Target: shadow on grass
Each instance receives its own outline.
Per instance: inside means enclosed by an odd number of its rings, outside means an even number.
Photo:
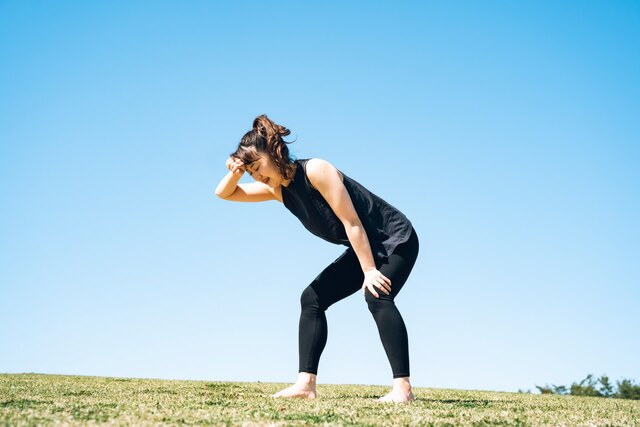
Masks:
[[[95,395],[95,392],[86,390],[81,390],[77,391],[70,391],[62,393],[62,396],[91,396]]]
[[[427,403],[438,403],[451,405],[455,406],[466,407],[485,407],[489,406],[493,403],[501,402],[500,401],[480,399],[442,399],[424,398],[416,398],[416,401]]]

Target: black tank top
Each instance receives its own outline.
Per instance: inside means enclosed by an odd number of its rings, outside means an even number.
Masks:
[[[384,259],[391,255],[396,247],[409,239],[412,229],[412,224],[404,214],[381,198],[368,190],[364,186],[340,171],[344,178],[343,182],[367,234],[374,258],[378,260]],[[299,159],[294,162],[296,166],[295,174],[288,187],[282,186],[282,193],[283,203],[288,210],[292,212],[311,233],[331,243],[344,245],[348,247],[352,246],[348,238],[343,224],[333,211],[320,192],[313,187],[306,174],[306,164],[309,159]]]

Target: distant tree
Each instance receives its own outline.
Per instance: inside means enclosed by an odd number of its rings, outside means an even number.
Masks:
[[[579,383],[573,383],[570,388],[570,394],[576,396],[583,396],[602,397],[603,395],[597,390],[595,386],[597,382],[593,377],[594,376],[590,374]]]
[[[541,394],[554,394],[554,390],[551,387],[547,386],[541,386],[535,385],[535,387],[539,390]]]
[[[567,388],[566,387],[562,385],[558,386],[554,385],[548,386],[550,385],[540,386],[536,385],[541,394],[567,394],[568,392]]]
[[[627,379],[623,379],[622,381],[617,381],[618,391],[612,396],[617,398],[628,399],[640,400],[640,385],[633,384],[631,380]]]
[[[610,384],[608,376],[604,375],[602,375],[599,379],[600,384],[601,382],[600,392],[603,397],[613,397],[614,393],[613,386]]]
[[[554,384],[553,389],[554,393],[557,394],[563,395],[568,394],[569,391],[568,391],[566,387],[562,385],[558,386],[555,386]]]
[[[579,383],[574,382],[569,388],[562,385],[542,386],[535,385],[541,394],[553,394],[564,395],[569,394],[575,396],[588,396],[597,397],[616,398],[640,400],[640,384],[634,384],[632,380],[626,379],[617,382],[617,390],[615,390],[610,381],[608,376],[602,375],[596,380],[591,373]],[[601,385],[597,388],[598,383]]]

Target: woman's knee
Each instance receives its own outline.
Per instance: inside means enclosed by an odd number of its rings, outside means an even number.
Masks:
[[[310,307],[320,307],[320,300],[316,292],[311,285],[310,285],[305,288],[301,294],[300,298],[301,308]]]
[[[378,296],[379,297],[375,297],[368,289],[365,292],[365,300],[369,309],[372,313],[376,311],[382,307],[386,304],[394,304],[393,297],[389,295],[384,294],[382,290],[377,290]]]

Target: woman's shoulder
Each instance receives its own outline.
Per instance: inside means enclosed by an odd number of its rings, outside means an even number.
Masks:
[[[320,181],[329,177],[337,175],[341,181],[345,181],[343,175],[335,166],[325,159],[316,157],[314,158],[305,159],[305,172],[313,187],[317,187],[317,185]]]
[[[314,157],[310,158],[302,159],[305,164],[309,167],[317,169],[328,168],[336,168],[330,162],[325,159],[317,157]]]

